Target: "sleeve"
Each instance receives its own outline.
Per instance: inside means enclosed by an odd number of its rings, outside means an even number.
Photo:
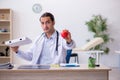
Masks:
[[[71,43],[68,44],[65,40],[66,44],[67,49],[71,49],[75,48],[76,45],[74,40],[72,40]]]
[[[36,46],[36,43],[39,38],[39,35],[33,43],[31,47],[31,48],[26,51],[17,50],[19,51],[15,54],[18,56],[28,61],[32,61],[33,56],[33,52]]]
[[[76,45],[74,40],[71,41],[71,43],[67,43],[63,38],[63,45],[65,46],[62,46],[66,49],[71,49],[75,48]]]
[[[31,51],[23,52],[25,51],[17,50],[19,51],[15,54],[18,56],[22,58],[23,59],[28,60],[26,61],[31,61],[32,59],[33,54],[32,53]]]

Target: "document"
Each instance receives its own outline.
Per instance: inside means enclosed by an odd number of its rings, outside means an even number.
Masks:
[[[5,45],[13,47],[16,46],[20,46],[25,45],[33,42],[32,41],[32,40],[27,37],[21,37],[19,38],[7,41],[5,41]]]

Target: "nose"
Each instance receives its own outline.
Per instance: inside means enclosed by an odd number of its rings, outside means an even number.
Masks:
[[[47,25],[48,24],[43,24],[42,26],[44,31],[45,30],[48,28]]]
[[[47,24],[44,24],[43,27],[46,28],[47,26]]]

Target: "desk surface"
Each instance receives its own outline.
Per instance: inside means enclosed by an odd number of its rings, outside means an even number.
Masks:
[[[110,68],[103,65],[100,65],[100,67],[90,68],[89,68],[87,64],[80,64],[80,67],[65,67],[53,66],[48,69],[18,69],[19,65],[14,66],[14,68],[12,69],[0,69],[0,71],[16,71],[14,72],[19,71],[19,72],[24,71],[38,71],[36,72],[43,71],[49,71],[47,70],[52,71],[101,71],[105,70],[110,71],[111,69]]]

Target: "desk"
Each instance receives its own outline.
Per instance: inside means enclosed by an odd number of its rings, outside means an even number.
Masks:
[[[111,69],[105,66],[103,66],[101,65],[100,67],[92,68],[91,69],[86,66],[88,65],[82,64],[81,63],[80,67],[61,67],[55,68],[53,67],[49,69],[35,69],[37,70],[29,69],[18,69],[16,68],[9,70],[8,69],[0,70],[0,80],[109,80],[109,72]]]

